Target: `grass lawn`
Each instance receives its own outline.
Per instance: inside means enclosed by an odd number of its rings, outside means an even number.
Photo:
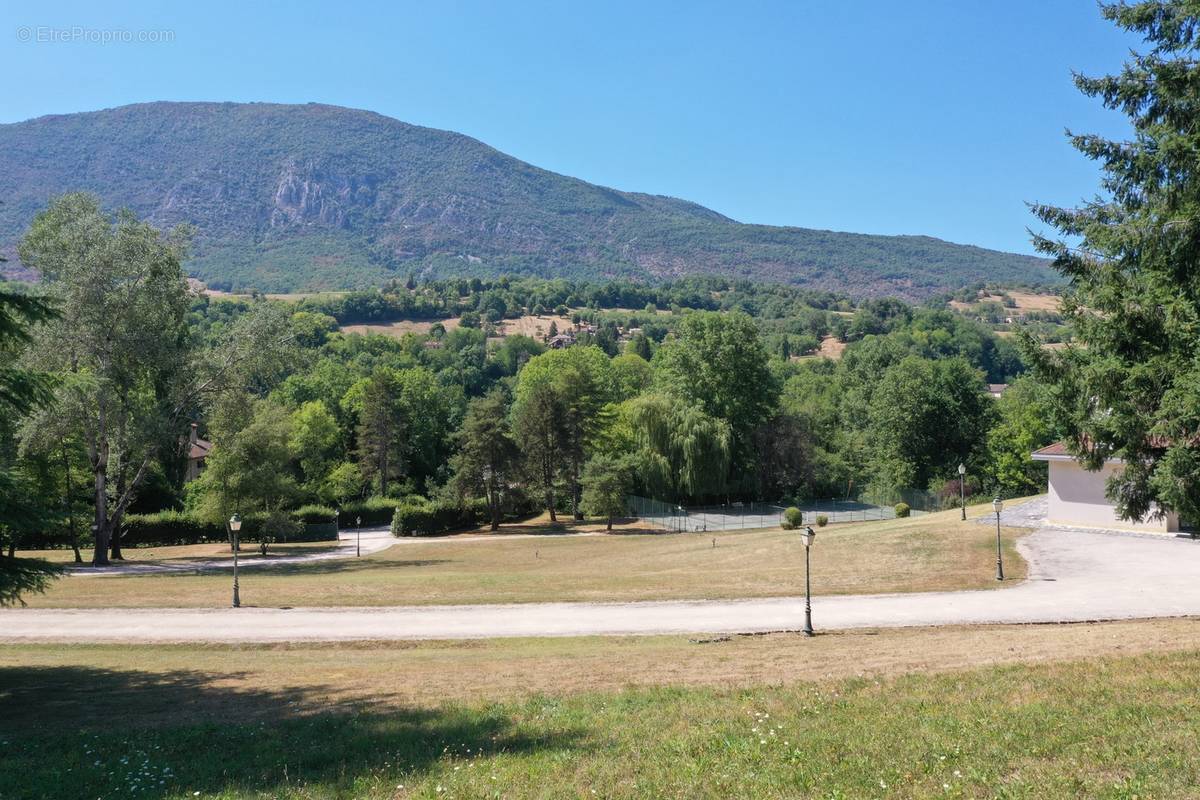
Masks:
[[[279,646],[83,646],[15,645],[0,648],[0,737],[6,756],[0,767],[1,798],[292,798],[696,797],[1192,797],[1200,780],[1200,624],[1186,619],[1080,625],[860,631],[806,638],[778,635],[696,644],[683,637],[651,637]]]
[[[369,557],[293,565],[246,573],[242,578],[242,602],[250,606],[365,606],[497,603],[549,601],[616,601],[753,597],[793,595],[803,592],[803,548],[795,532],[770,529],[701,534],[627,533],[588,536],[486,537],[402,540],[389,550]],[[957,510],[893,521],[831,526],[820,531],[812,554],[814,594],[834,594],[994,588],[994,528],[959,520]],[[190,575],[156,575],[100,578],[72,577],[57,581],[46,595],[27,597],[30,607],[213,607],[227,604],[230,580],[227,571]],[[1008,528],[1004,535],[1006,572],[1014,581],[1024,578],[1026,566],[1013,545],[1025,530]]]

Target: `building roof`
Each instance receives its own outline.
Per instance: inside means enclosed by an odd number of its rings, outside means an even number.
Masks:
[[[1064,458],[1071,458],[1064,442],[1060,441],[1034,451],[1031,455],[1034,460],[1060,460]]]
[[[190,446],[188,456],[189,460],[201,459],[206,457],[213,447],[212,442],[198,438],[190,442]]]
[[[988,383],[988,389],[989,393],[995,395],[1000,395],[1008,389],[1009,385],[1005,383],[995,384]]]

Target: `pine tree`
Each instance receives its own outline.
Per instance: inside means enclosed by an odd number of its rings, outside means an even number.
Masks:
[[[367,480],[377,480],[378,494],[386,496],[391,479],[402,472],[404,438],[402,410],[398,401],[399,389],[394,377],[388,370],[379,370],[371,378],[364,393],[358,432],[358,450],[362,471]]]
[[[1071,432],[1069,447],[1087,469],[1099,469],[1108,458],[1121,458],[1124,466],[1108,481],[1107,492],[1123,519],[1142,519],[1156,510],[1175,511],[1187,520],[1200,521],[1200,268],[1200,126],[1196,125],[1200,96],[1200,5],[1193,0],[1154,0],[1101,6],[1102,15],[1124,29],[1144,35],[1149,51],[1133,54],[1118,75],[1075,78],[1079,90],[1127,116],[1135,132],[1129,141],[1112,141],[1096,135],[1070,135],[1074,147],[1103,166],[1105,194],[1077,208],[1033,207],[1038,216],[1061,233],[1064,239],[1034,238],[1039,250],[1050,255],[1070,283],[1061,309],[1074,327],[1076,344],[1054,354],[1041,351],[1029,336],[1022,345],[1040,377],[1052,385],[1057,422]]]

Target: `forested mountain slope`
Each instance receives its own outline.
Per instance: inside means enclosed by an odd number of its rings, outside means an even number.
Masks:
[[[923,296],[976,281],[1035,282],[1054,278],[1044,260],[914,236],[879,236],[738,223],[696,204],[672,198],[618,191],[539,169],[460,134],[415,126],[370,112],[316,104],[301,105],[159,102],[77,114],[53,115],[0,127],[0,251],[9,254],[33,215],[55,195],[79,189],[95,192],[111,207],[127,206],[159,226],[191,222],[198,230],[190,271],[214,287],[283,290],[360,287],[410,272],[435,275],[519,273],[589,279],[616,277],[643,279],[712,274],[803,285],[858,295]]]

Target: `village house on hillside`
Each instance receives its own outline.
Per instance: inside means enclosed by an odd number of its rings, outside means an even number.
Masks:
[[[1121,459],[1109,459],[1099,471],[1088,471],[1071,456],[1063,442],[1058,442],[1031,453],[1034,460],[1048,462],[1049,468],[1047,523],[1077,527],[1168,533],[1192,530],[1192,526],[1173,512],[1168,512],[1155,519],[1152,514],[1141,523],[1118,518],[1114,504],[1106,497],[1106,483],[1109,477],[1123,468]]]

